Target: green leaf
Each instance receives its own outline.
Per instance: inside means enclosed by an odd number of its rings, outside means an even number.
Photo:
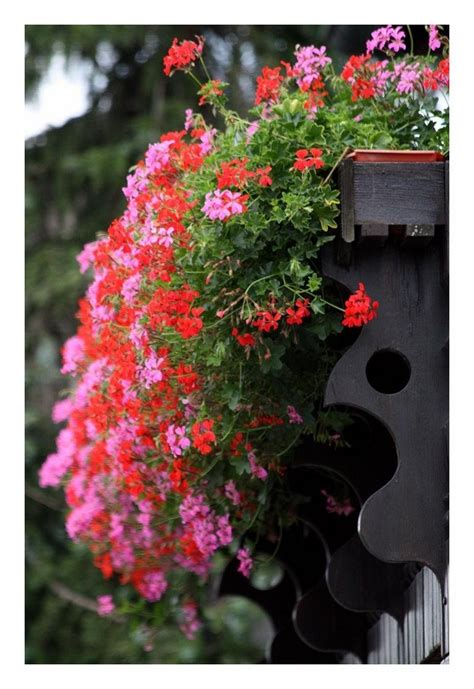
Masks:
[[[312,310],[315,314],[324,314],[325,312],[325,304],[320,298],[316,297],[312,300],[310,306]]]
[[[229,408],[231,411],[235,411],[240,401],[241,397],[240,389],[239,391],[238,389],[233,391],[232,395],[228,398],[227,404]]]
[[[308,288],[311,292],[315,292],[319,291],[322,282],[322,278],[319,276],[315,274],[314,274],[309,277],[308,282]]]
[[[268,373],[272,371],[279,371],[283,365],[281,359],[286,349],[284,345],[275,342],[268,338],[265,341],[266,349],[264,352],[264,358],[261,365],[261,369],[263,373]]]

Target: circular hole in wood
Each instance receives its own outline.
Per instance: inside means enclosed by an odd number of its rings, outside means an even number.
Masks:
[[[369,384],[377,391],[386,394],[393,394],[399,392],[405,388],[409,381],[411,373],[411,369],[409,361],[404,355],[397,351],[390,349],[382,349],[373,354],[369,360],[366,367],[366,374]]]

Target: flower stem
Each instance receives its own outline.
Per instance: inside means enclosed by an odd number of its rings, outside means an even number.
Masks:
[[[410,25],[407,25],[407,30],[409,34],[410,40],[410,56],[413,57],[414,53],[414,43],[413,36]]]
[[[294,445],[297,442],[301,435],[301,431],[300,431],[287,447],[276,455],[277,456],[279,457],[285,455]]]
[[[277,544],[274,550],[268,558],[264,558],[259,561],[263,564],[266,564],[272,561],[276,556],[280,547],[282,539],[283,531],[283,529],[281,517],[280,516],[278,520],[279,526],[279,534]]]
[[[194,82],[198,84],[201,89],[203,85],[199,80],[191,71],[187,71],[186,74],[187,74],[192,78]]]
[[[274,274],[267,275],[257,279],[250,283],[246,289],[243,296],[247,294],[251,287],[252,287],[259,282],[270,279],[270,278],[275,277],[281,275],[278,273],[272,273]]]
[[[211,77],[208,71],[204,61],[201,55],[200,54],[199,59],[202,65],[208,81],[212,81]]]
[[[319,299],[324,303],[339,311],[344,312],[346,310],[326,300],[319,296],[318,295],[318,299]]]

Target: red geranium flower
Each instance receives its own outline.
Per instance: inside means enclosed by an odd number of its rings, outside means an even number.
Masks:
[[[251,333],[239,334],[237,328],[233,328],[231,333],[233,337],[235,337],[238,342],[241,346],[246,346],[251,347],[255,346],[256,342],[255,338]]]
[[[287,324],[291,325],[294,324],[299,325],[303,322],[303,318],[304,318],[310,315],[310,311],[308,308],[309,300],[307,299],[302,300],[298,299],[295,305],[296,308],[291,308],[286,309],[287,316]]]
[[[364,283],[359,283],[358,289],[353,293],[345,303],[345,315],[341,325],[348,327],[360,327],[376,317],[379,302],[372,300],[366,293]]]
[[[354,79],[355,72],[361,70],[363,66],[370,58],[370,54],[366,54],[357,56],[353,54],[346,63],[341,73],[342,79],[352,84],[353,77]]]
[[[221,164],[221,171],[217,173],[218,189],[224,189],[233,186],[240,188],[244,186],[249,178],[253,177],[254,173],[250,171],[246,168],[249,159],[245,157],[241,159],[235,159]]]
[[[257,317],[252,323],[252,325],[261,331],[268,332],[271,330],[278,330],[278,322],[281,318],[281,314],[277,312],[262,311],[257,313]]]
[[[206,419],[200,422],[196,422],[191,428],[191,432],[193,439],[193,446],[197,449],[200,454],[206,455],[210,453],[213,449],[210,443],[212,443],[217,439],[212,429],[215,421],[211,419]]]
[[[311,148],[309,152],[307,149],[300,149],[296,151],[296,161],[293,166],[293,168],[299,171],[303,171],[311,167],[315,167],[317,169],[324,167],[325,164],[321,157],[323,151],[318,148]]]
[[[260,104],[262,101],[271,102],[276,102],[279,98],[281,84],[284,80],[280,73],[282,68],[278,67],[272,69],[268,67],[264,67],[260,76],[257,77],[257,88],[255,100],[256,105]]]
[[[177,38],[173,39],[172,45],[164,59],[164,72],[168,77],[175,69],[183,69],[192,64],[202,54],[204,43],[203,37],[197,37],[197,42],[186,40],[179,43]]]
[[[271,166],[267,166],[263,168],[258,168],[255,173],[255,174],[259,176],[258,183],[261,186],[269,186],[272,184],[272,180],[268,173],[272,170]]]

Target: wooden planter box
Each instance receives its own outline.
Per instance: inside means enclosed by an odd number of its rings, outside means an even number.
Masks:
[[[424,245],[434,238],[436,226],[447,226],[447,220],[449,163],[445,162],[373,162],[361,161],[356,158],[346,158],[341,165],[339,175],[341,202],[339,261],[347,263],[350,253],[348,245],[356,240],[373,239],[383,244],[391,233],[397,233],[409,241]]]

